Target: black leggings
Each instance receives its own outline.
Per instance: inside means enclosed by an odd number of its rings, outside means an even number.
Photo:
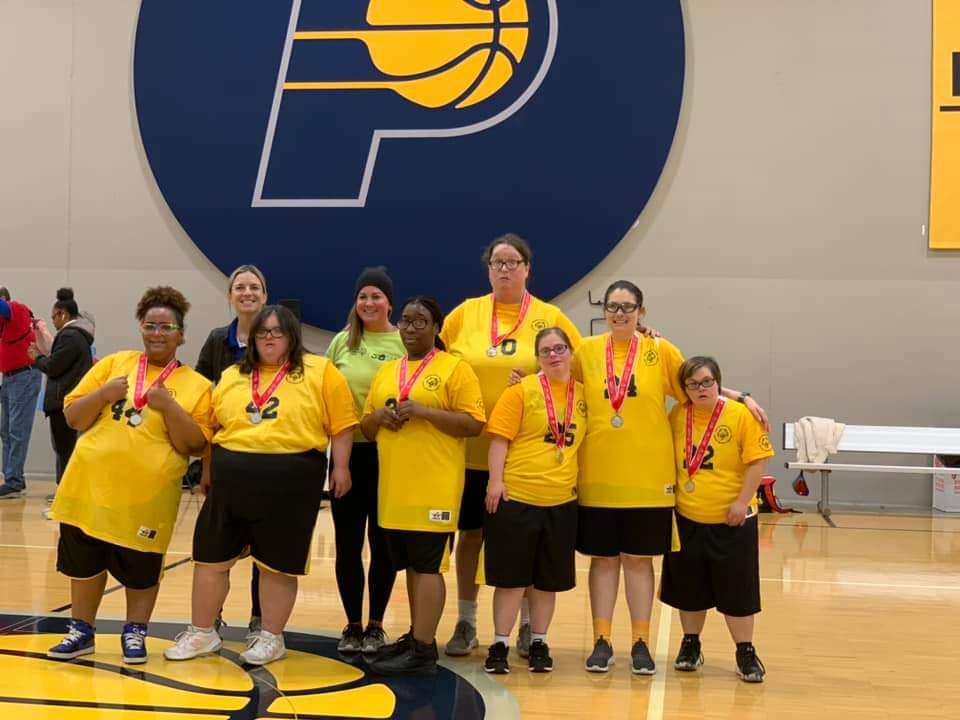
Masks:
[[[378,525],[377,508],[378,462],[376,443],[355,443],[353,445],[349,466],[352,480],[352,489],[340,499],[331,498],[331,508],[335,531],[336,562],[335,571],[340,596],[349,623],[362,623],[362,608],[365,579],[362,558],[365,528],[370,546],[369,589],[370,597],[370,620],[382,622],[396,576],[386,543],[384,532]]]
[[[62,410],[52,410],[48,415],[51,439],[52,444],[56,457],[56,484],[59,485],[68,462],[76,445],[78,433],[67,425],[64,414]]]

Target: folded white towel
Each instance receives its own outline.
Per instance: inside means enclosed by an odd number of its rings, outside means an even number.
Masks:
[[[805,416],[795,423],[795,436],[797,448],[797,462],[810,463],[823,463],[828,456],[836,453],[841,438],[846,426],[842,423],[837,423],[834,419]]]

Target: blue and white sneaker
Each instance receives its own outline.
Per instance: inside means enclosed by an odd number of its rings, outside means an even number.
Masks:
[[[124,625],[121,637],[121,645],[123,661],[128,664],[143,664],[147,662],[147,652],[145,642],[147,634],[147,625],[138,623],[128,623]]]
[[[26,497],[26,492],[25,488],[14,486],[8,483],[0,484],[0,499],[17,499]]]
[[[72,619],[69,624],[67,633],[63,640],[47,651],[47,656],[56,659],[69,660],[95,652],[95,628],[82,620]]]

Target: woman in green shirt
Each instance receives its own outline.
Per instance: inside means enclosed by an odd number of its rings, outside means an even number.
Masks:
[[[353,486],[351,492],[331,500],[335,534],[336,557],[335,570],[338,588],[348,621],[338,645],[339,652],[375,653],[386,642],[382,622],[396,575],[377,516],[378,460],[376,444],[368,441],[357,431],[349,461]],[[326,354],[347,380],[354,397],[359,418],[362,411],[372,380],[383,363],[406,356],[406,352],[398,330],[390,321],[393,301],[393,284],[383,267],[364,269],[356,282],[354,303],[350,311],[346,328],[333,338]],[[365,528],[370,545],[369,590],[369,621],[365,630],[362,624],[362,605],[365,580],[362,558]]]

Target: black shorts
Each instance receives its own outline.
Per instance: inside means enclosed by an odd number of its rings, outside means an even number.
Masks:
[[[57,571],[73,579],[81,580],[97,577],[106,571],[125,587],[137,590],[145,590],[153,587],[159,583],[163,573],[164,554],[140,551],[124,547],[89,536],[76,526],[61,523],[58,546]]]
[[[572,589],[576,585],[575,564],[575,550],[577,531],[577,501],[556,506],[542,507],[511,500],[500,502],[496,514],[485,513],[484,536],[484,569],[487,585],[511,589],[533,585],[536,590],[558,592]]]
[[[452,541],[453,533],[446,533],[389,529],[384,528],[388,549],[396,571],[408,569],[421,574],[436,574],[440,573],[445,551]]]
[[[485,502],[489,472],[485,470],[466,469],[465,474],[465,480],[458,521],[458,530],[481,530],[484,526]]]
[[[233,452],[214,445],[211,466],[211,488],[197,519],[193,541],[193,558],[195,562],[208,564],[224,562],[239,557],[248,546],[255,561],[268,570],[289,575],[302,576],[308,573],[312,537],[321,501],[326,471],[326,457],[317,450],[295,454],[266,454]]]
[[[622,554],[642,556],[663,555],[671,551],[674,508],[605,508],[580,506],[579,510],[577,532],[577,550],[582,554],[599,557],[616,557]]]
[[[722,614],[737,617],[751,616],[761,611],[760,597],[757,516],[748,519],[742,527],[733,527],[723,524],[703,524],[688,519],[677,513],[677,522],[682,550],[664,556],[660,598],[662,602],[680,610],[695,612],[715,607]]]

